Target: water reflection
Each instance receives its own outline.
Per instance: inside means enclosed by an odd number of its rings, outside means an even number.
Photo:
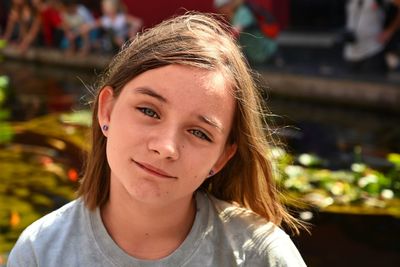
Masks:
[[[12,115],[11,120],[16,121],[24,121],[46,114],[65,111],[80,110],[86,106],[89,92],[85,84],[90,85],[93,83],[95,76],[95,70],[90,71],[77,69],[76,70],[57,68],[50,66],[30,64],[19,62],[5,61],[0,66],[0,74],[8,76],[10,80],[10,93],[6,105],[10,108]]]

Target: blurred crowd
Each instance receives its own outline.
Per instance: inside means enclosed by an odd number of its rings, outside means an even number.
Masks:
[[[84,6],[83,1],[73,0],[3,0],[0,4],[0,37],[9,45],[14,45],[22,54],[33,45],[59,48],[70,54],[75,53],[86,54],[90,52],[103,52],[116,53],[123,43],[136,35],[143,27],[143,22],[141,18],[129,14],[122,0],[99,0],[100,12],[94,12],[93,8]],[[351,71],[361,73],[385,73],[389,71],[400,71],[400,0],[347,0],[344,6],[346,17],[342,30],[335,40],[340,42],[343,47],[343,59]],[[278,36],[280,32],[280,26],[270,12],[259,1],[249,0],[213,0],[213,7],[216,12],[222,14],[233,27],[235,35],[250,63],[254,65],[261,64],[275,63],[282,58],[278,56]]]
[[[118,0],[101,0],[101,12],[96,16],[92,10],[84,5],[82,1],[72,0],[4,0],[1,9],[3,13],[0,28],[0,36],[7,44],[16,47],[22,54],[32,46],[41,46],[59,48],[70,54],[75,53],[86,54],[90,52],[116,52],[124,42],[135,36],[138,31],[143,27],[142,19],[128,13],[122,1]],[[255,64],[269,62],[273,57],[277,49],[276,39],[277,35],[277,30],[266,35],[258,26],[259,20],[254,12],[265,11],[255,6],[250,6],[242,0],[214,0],[214,9],[226,16],[227,20],[233,24],[237,32],[235,34],[245,51],[250,61]],[[273,27],[276,27],[276,22],[272,21]],[[251,34],[243,34],[245,32]]]
[[[92,51],[113,52],[119,48],[125,41],[134,36],[142,28],[142,20],[127,13],[123,4],[118,0],[101,0],[101,14],[95,17],[92,11],[77,0],[12,0],[3,2],[4,7],[0,10],[8,10],[8,14],[4,14],[0,17],[6,17],[8,21],[3,22],[4,26],[2,37],[8,44],[16,46],[22,54],[33,45],[60,48],[66,51],[66,53],[75,53],[86,54]]]
[[[349,64],[350,70],[365,73],[384,73],[391,70],[400,70],[400,11],[400,0],[348,0],[346,6],[346,21],[345,30],[343,34],[344,50],[344,58]]]

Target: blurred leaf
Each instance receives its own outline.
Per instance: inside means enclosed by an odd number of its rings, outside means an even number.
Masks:
[[[13,139],[14,133],[14,131],[10,124],[6,122],[1,122],[0,120],[0,144],[4,143],[8,143],[9,142]]]
[[[7,44],[7,41],[4,39],[0,39],[0,49],[4,48]]]
[[[321,165],[322,161],[319,157],[313,154],[309,154],[303,153],[305,154],[301,154],[298,158],[298,161],[303,165],[308,167],[317,166]]]
[[[390,153],[389,155],[388,153],[387,159],[398,167],[400,168],[400,154],[394,153]]]
[[[1,77],[0,75],[0,88],[3,88],[4,89],[8,87],[9,83],[9,78],[6,76],[2,75]],[[0,42],[1,44],[1,39]]]

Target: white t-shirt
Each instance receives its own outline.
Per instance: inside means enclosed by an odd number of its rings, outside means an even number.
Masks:
[[[221,267],[228,266],[306,266],[290,238],[280,229],[254,213],[217,199],[199,191],[196,195],[197,212],[194,223],[188,235],[180,247],[167,257],[159,260],[140,260],[129,255],[116,244],[107,232],[100,215],[98,207],[94,212],[88,210],[80,198],[45,216],[32,224],[23,232],[10,254],[8,263],[8,267],[19,266],[132,266],[138,267],[145,266],[169,266],[173,267],[182,266],[196,267],[215,266]]]
[[[101,25],[104,29],[108,30],[112,30],[116,36],[124,38],[128,36],[128,24],[126,16],[123,14],[117,14],[117,16],[113,19],[107,16],[102,16],[100,22],[101,20]]]
[[[68,27],[74,31],[78,31],[81,26],[85,24],[92,25],[94,24],[94,19],[92,15],[88,9],[84,6],[82,5],[78,5],[75,13],[71,14],[70,14],[66,12],[63,13],[63,19],[68,26]]]
[[[384,12],[383,10],[376,0],[348,0],[346,7],[347,16],[346,27],[354,32],[356,36],[356,42],[351,44],[347,44],[344,49],[344,58],[350,61],[358,61],[374,55],[382,51],[385,46],[377,39],[383,30],[384,18]],[[387,2],[391,0],[383,0]]]

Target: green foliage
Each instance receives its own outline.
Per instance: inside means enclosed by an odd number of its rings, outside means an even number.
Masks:
[[[284,150],[278,148],[279,153],[272,153],[275,157],[280,174],[279,183],[286,189],[288,194],[292,194],[300,197],[308,203],[324,209],[334,205],[336,211],[338,206],[344,206],[363,207],[363,213],[366,207],[372,208],[367,212],[374,213],[374,208],[384,208],[389,215],[400,216],[400,209],[397,202],[400,197],[400,154],[388,154],[388,160],[393,163],[393,167],[387,171],[383,172],[375,169],[360,162],[352,164],[350,170],[331,170],[322,168],[318,165],[325,161],[314,155],[304,154],[297,156],[297,161],[301,165],[294,165],[296,158],[284,152]],[[352,209],[353,212],[358,210]]]
[[[23,229],[39,218],[73,199],[77,188],[76,178],[70,176],[69,171],[75,170],[81,166],[72,166],[67,158],[59,157],[71,144],[84,148],[86,131],[87,127],[75,126],[71,124],[62,123],[59,115],[52,115],[26,122],[13,124],[0,121],[0,205],[0,256],[9,252]],[[18,144],[11,141],[15,131],[21,134],[28,132],[43,136],[44,143],[40,145],[34,144]]]
[[[0,253],[6,253],[15,242],[21,231],[35,220],[58,207],[61,203],[65,203],[73,199],[76,185],[69,181],[67,175],[67,171],[70,167],[62,163],[57,163],[56,159],[51,159],[46,155],[41,154],[43,150],[37,150],[33,147],[29,146],[13,145],[9,145],[0,149],[0,167],[1,171],[0,196]],[[59,166],[63,172],[58,173],[53,171],[53,166]]]
[[[0,117],[0,143],[0,144],[10,142],[12,139],[14,135],[14,131],[10,125],[10,124],[6,122],[2,122]],[[0,111],[0,115],[1,117],[1,109]]]
[[[0,76],[0,108],[6,100],[7,96],[9,92],[8,93],[9,78],[6,76]]]
[[[0,49],[4,48],[7,44],[7,41],[3,39],[0,39]]]

